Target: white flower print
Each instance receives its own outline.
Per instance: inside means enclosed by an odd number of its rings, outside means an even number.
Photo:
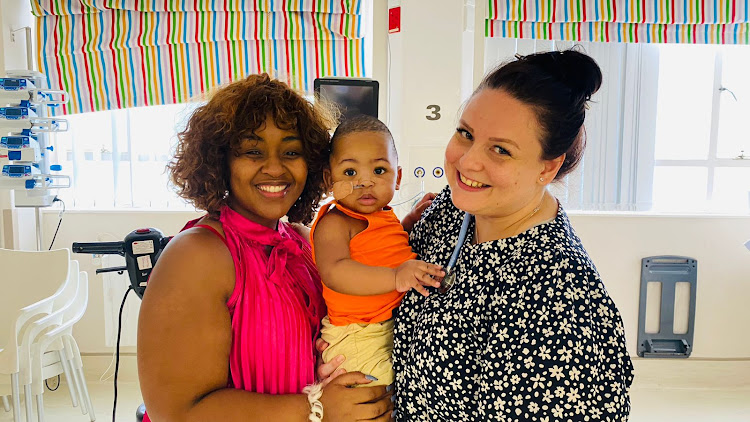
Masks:
[[[540,373],[538,373],[531,377],[531,381],[533,381],[533,389],[538,389],[543,387],[546,380]]]
[[[625,421],[629,412],[628,388],[632,380],[632,369],[625,346],[622,321],[597,272],[561,207],[555,219],[511,238],[462,246],[457,265],[457,282],[448,294],[443,295],[432,289],[429,298],[410,291],[395,312],[393,366],[396,374],[395,417],[397,422],[466,421],[552,422],[561,420],[582,421]],[[411,232],[410,242],[420,259],[445,266],[457,240],[463,214],[451,202],[447,187],[433,202]]]
[[[563,416],[564,410],[560,405],[556,405],[552,410],[552,413],[554,417],[558,418],[562,418]]]
[[[563,372],[563,368],[556,365],[549,369],[549,375],[554,378],[558,381],[562,378],[564,377]]]
[[[576,402],[580,397],[579,393],[578,395],[578,390],[572,388],[566,393],[567,399],[570,402]]]
[[[560,359],[568,364],[572,358],[572,350],[568,349],[564,346],[562,348],[558,350],[558,354],[561,354]]]
[[[580,378],[581,371],[576,367],[572,367],[570,371],[569,372],[570,378],[575,381],[578,381]]]
[[[551,357],[550,353],[550,349],[545,345],[541,345],[539,348],[538,352],[538,356],[542,359],[549,360]]]
[[[565,310],[565,304],[561,301],[557,301],[554,305],[553,310],[558,313],[563,313]]]

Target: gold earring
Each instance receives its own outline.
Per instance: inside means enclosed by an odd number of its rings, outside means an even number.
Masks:
[[[539,180],[540,182],[544,182],[544,178],[542,177],[540,177]]]

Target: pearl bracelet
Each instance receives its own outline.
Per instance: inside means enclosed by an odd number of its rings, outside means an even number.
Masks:
[[[314,422],[322,422],[323,418],[323,406],[319,399],[321,398],[322,394],[322,388],[321,384],[313,384],[303,388],[302,393],[307,394],[308,400],[311,410],[309,421]]]

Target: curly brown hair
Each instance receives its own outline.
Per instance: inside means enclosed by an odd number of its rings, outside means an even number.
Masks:
[[[310,102],[283,83],[264,74],[253,75],[223,87],[214,93],[207,103],[197,108],[189,119],[185,130],[179,133],[174,157],[168,165],[171,180],[180,196],[216,218],[221,207],[227,204],[229,187],[229,153],[237,154],[242,140],[263,126],[268,115],[272,115],[276,126],[282,129],[297,131],[303,144],[303,153],[308,169],[306,184],[300,197],[286,214],[290,222],[310,224],[324,192],[323,170],[328,164],[329,131],[335,126],[338,117],[335,110],[323,104]]]

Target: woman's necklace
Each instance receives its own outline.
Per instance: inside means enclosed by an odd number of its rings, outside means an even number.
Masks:
[[[525,222],[529,220],[536,214],[539,212],[544,202],[545,196],[543,194],[542,199],[536,207],[526,216],[520,220],[508,227],[509,228],[514,226],[518,226]],[[472,244],[478,244],[478,238],[477,227],[476,218],[474,227],[473,234]],[[518,234],[517,232],[512,235]],[[511,235],[507,237],[512,237]]]

